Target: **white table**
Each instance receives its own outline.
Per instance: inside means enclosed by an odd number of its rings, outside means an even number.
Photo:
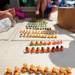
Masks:
[[[72,69],[73,74],[71,75],[75,75],[75,68],[74,70],[75,66],[75,59],[74,61],[75,55],[75,34],[73,34],[65,30],[63,30],[56,26],[54,26],[52,27],[59,31],[60,34],[64,35],[64,38],[69,40],[66,41],[65,39],[64,44],[64,51],[62,54],[61,52],[52,54],[24,54],[23,51],[26,45],[27,47],[30,41],[12,41],[14,35],[16,30],[16,29],[20,28],[18,27],[23,25],[22,23],[18,23],[14,28],[15,28],[11,34],[12,36],[7,40],[0,40],[0,75],[3,75],[6,65],[7,66],[8,64],[11,68],[13,70],[15,66],[22,67],[20,66],[24,63],[30,64],[29,65],[31,64],[44,66],[48,66],[50,68],[54,66],[58,67],[61,66],[65,67],[70,66],[74,69]],[[9,31],[13,29],[10,29],[6,34],[2,33],[5,35],[3,35],[4,37],[10,33]],[[67,38],[65,37],[66,35],[67,37]]]

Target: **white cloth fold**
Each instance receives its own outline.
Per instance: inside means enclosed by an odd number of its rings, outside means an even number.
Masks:
[[[7,30],[12,26],[12,22],[9,18],[5,18],[1,20],[0,21],[0,32],[2,32]]]

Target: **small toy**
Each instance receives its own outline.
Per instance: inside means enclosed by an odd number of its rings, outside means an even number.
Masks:
[[[28,69],[27,68],[27,64],[23,64],[23,67],[22,65],[21,71],[22,73],[26,73]]]
[[[47,49],[48,48],[44,48],[44,53],[49,53]]]
[[[51,51],[50,47],[47,47],[47,52],[51,52]]]
[[[34,47],[32,47],[31,53],[36,53],[36,51]]]
[[[51,45],[51,44],[50,40],[47,44],[47,45]]]
[[[51,73],[51,75],[59,75],[59,69],[58,69],[54,67],[53,66]]]
[[[51,52],[54,53],[55,51],[55,47],[52,47]]]
[[[71,68],[70,67],[66,68],[66,70],[67,74],[65,75],[72,75]]]
[[[41,41],[36,41],[36,45],[41,45],[40,42]]]
[[[44,53],[44,49],[45,51],[44,47],[41,47],[41,53]]]
[[[36,45],[36,41],[31,41],[31,45]]]
[[[18,67],[15,67],[13,75],[20,75],[20,71]]]
[[[40,48],[38,46],[36,49],[36,53],[40,53]]]
[[[64,50],[62,45],[60,48],[60,51],[63,51]]]
[[[36,74],[42,74],[43,70],[41,66],[37,66],[37,69]]]
[[[29,54],[30,53],[31,53],[32,48],[30,46],[28,49]]]
[[[46,42],[44,41],[42,41],[42,45],[46,45]]]
[[[54,41],[52,41],[52,45],[56,45],[56,42]]]
[[[30,68],[28,70],[29,74],[30,74],[34,73],[36,68],[35,67],[34,65],[30,65]]]
[[[26,47],[25,49],[28,54],[29,52],[29,47]]]
[[[59,71],[59,75],[64,75],[65,73],[65,68],[61,67],[60,67]]]
[[[45,67],[43,71],[43,75],[48,75],[49,74],[49,70],[48,67]]]
[[[9,67],[7,67],[5,72],[4,75],[12,75],[12,73]]]
[[[56,51],[59,52],[60,50],[59,46],[56,46]]]

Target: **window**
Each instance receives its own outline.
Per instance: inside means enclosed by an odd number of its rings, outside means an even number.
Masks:
[[[22,7],[26,6],[27,7],[32,7],[36,6],[36,4],[37,0],[19,0],[20,6]]]
[[[10,0],[10,6],[13,7],[18,7],[25,11],[35,11],[36,7],[35,8],[37,1],[38,0]]]
[[[75,0],[67,0],[66,3],[67,6],[70,6],[75,7]]]

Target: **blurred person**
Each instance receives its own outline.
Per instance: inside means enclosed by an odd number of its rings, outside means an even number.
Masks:
[[[60,7],[64,7],[65,5],[65,0],[58,0],[58,6]]]
[[[52,5],[51,0],[38,0],[36,10],[35,14],[38,15],[42,17],[49,18],[50,16],[50,14],[52,10]]]

